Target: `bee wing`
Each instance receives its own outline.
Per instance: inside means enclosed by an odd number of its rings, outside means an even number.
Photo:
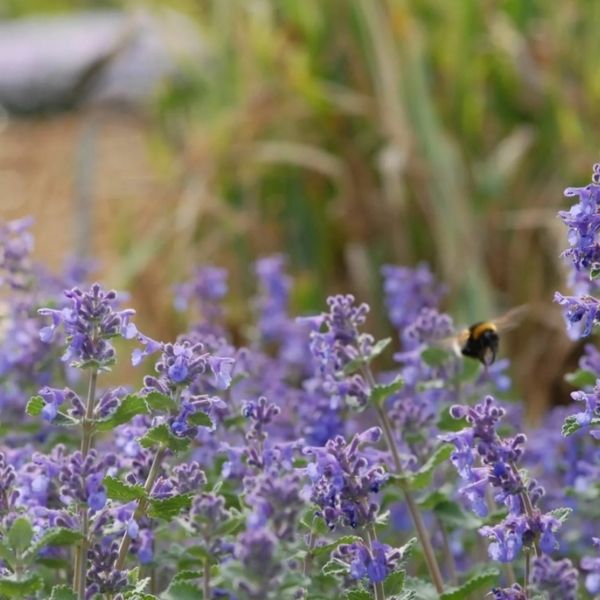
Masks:
[[[521,305],[511,309],[496,319],[491,320],[498,331],[498,332],[507,331],[517,326],[524,317],[528,309],[528,305]]]
[[[460,355],[460,351],[465,344],[469,336],[469,330],[465,328],[449,336],[435,340],[432,344],[436,346],[448,349],[453,351]]]

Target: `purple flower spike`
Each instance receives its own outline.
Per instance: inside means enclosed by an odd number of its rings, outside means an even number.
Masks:
[[[372,583],[379,583],[384,581],[389,574],[393,572],[402,556],[401,550],[393,548],[386,544],[374,540],[371,551],[363,542],[355,542],[351,544],[341,544],[333,553],[333,557],[349,565],[350,576],[354,579],[360,580],[366,577]]]
[[[39,309],[39,314],[52,318],[52,325],[40,330],[40,339],[50,342],[56,329],[62,324],[67,335],[68,344],[62,359],[73,366],[84,368],[91,366],[106,370],[114,363],[115,351],[109,340],[117,336],[132,338],[138,333],[130,319],[136,313],[131,309],[117,311],[114,307],[118,304],[116,291],[104,291],[99,284],[93,284],[88,292],[84,292],[76,287],[63,292],[69,303],[68,307],[61,310],[46,308]]]

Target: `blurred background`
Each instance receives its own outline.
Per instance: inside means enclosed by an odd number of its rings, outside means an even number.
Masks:
[[[37,258],[56,269],[72,254],[97,260],[97,278],[107,285],[130,290],[141,322],[149,334],[166,339],[181,330],[181,321],[172,308],[172,285],[188,278],[197,264],[215,264],[230,269],[230,316],[232,329],[242,331],[252,308],[248,301],[254,290],[253,260],[272,252],[284,252],[295,280],[294,309],[300,313],[323,309],[326,293],[351,292],[374,306],[370,327],[378,336],[390,333],[382,303],[380,266],[387,263],[413,265],[426,260],[448,287],[447,308],[459,326],[486,318],[525,302],[532,307],[527,320],[507,338],[501,353],[511,357],[517,388],[533,420],[549,405],[569,401],[562,374],[574,366],[581,348],[566,338],[560,312],[552,303],[553,292],[567,289],[559,254],[566,247],[565,230],[555,213],[568,205],[561,192],[567,185],[586,185],[598,153],[600,85],[600,4],[591,0],[558,3],[512,0],[240,0],[116,1],[4,0],[0,5],[0,218],[5,219],[34,215]]]

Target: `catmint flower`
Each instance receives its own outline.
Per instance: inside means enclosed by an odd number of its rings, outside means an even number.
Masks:
[[[248,520],[248,526],[252,528],[267,526],[267,523],[278,539],[293,541],[300,513],[305,509],[305,503],[301,491],[301,483],[302,477],[300,471],[288,471],[280,464],[273,464],[261,473],[244,477],[244,485],[246,502],[253,509]]]
[[[225,269],[212,266],[204,266],[197,269],[190,281],[175,287],[175,308],[180,311],[186,311],[192,302],[197,306],[200,314],[200,320],[192,329],[199,334],[222,336],[224,332],[221,324],[223,317],[223,310],[221,304],[228,290],[227,280],[228,274]]]
[[[371,583],[379,583],[384,581],[390,573],[394,571],[399,561],[402,557],[402,552],[378,541],[374,541],[370,550],[363,542],[354,542],[351,544],[340,544],[337,549],[333,552],[332,556],[336,559],[349,565],[350,576],[354,579],[358,579],[368,578]]]
[[[113,595],[122,591],[126,588],[128,581],[126,571],[117,571],[114,567],[118,554],[118,541],[99,543],[94,544],[88,551],[89,568],[87,572],[87,580],[89,583],[86,590],[86,598],[92,598],[99,594],[106,595]]]
[[[584,556],[581,560],[581,568],[588,573],[585,579],[585,587],[589,594],[594,595],[600,593],[600,556]],[[592,539],[594,546],[598,549],[600,549],[600,538],[593,537]]]
[[[377,493],[387,478],[386,474],[382,466],[372,464],[361,450],[364,445],[377,443],[381,436],[381,430],[376,426],[353,437],[349,444],[340,436],[328,441],[323,448],[306,448],[303,453],[315,457],[316,461],[308,465],[306,471],[312,482],[310,499],[319,508],[317,515],[322,517],[330,529],[334,529],[338,522],[353,528],[357,528],[374,522],[379,507],[371,498],[371,494]]]
[[[32,276],[32,264],[31,257],[35,240],[29,230],[34,220],[29,217],[21,219],[0,224],[0,287],[5,283],[13,290],[26,290],[30,284]]]
[[[257,402],[249,401],[245,402],[242,409],[243,416],[251,421],[251,428],[246,434],[246,439],[262,442],[266,439],[267,435],[264,428],[271,423],[275,417],[279,415],[281,410],[276,404],[268,402],[265,397],[260,397]]]
[[[277,546],[277,539],[272,532],[265,528],[257,528],[247,530],[238,536],[234,551],[235,557],[241,561],[245,572],[252,581],[240,583],[245,592],[253,598],[265,598],[267,589],[273,584],[273,579],[280,571],[282,567],[280,561],[276,559],[275,554]]]
[[[383,266],[381,270],[384,280],[384,290],[385,302],[390,320],[397,330],[402,331],[414,321],[423,308],[436,308],[440,300],[445,293],[445,289],[437,283],[429,268],[425,263],[421,263],[417,267],[413,268],[388,265]]]
[[[354,406],[365,407],[369,397],[369,387],[361,374],[347,374],[344,369],[354,360],[367,357],[370,353],[373,345],[373,338],[368,334],[360,333],[359,328],[365,322],[369,307],[364,303],[356,306],[353,295],[341,296],[328,297],[329,312],[311,320],[314,328],[310,335],[310,348],[323,384],[324,391],[332,396],[332,408],[336,408],[337,403],[345,401]],[[324,333],[318,330],[325,327]]]
[[[594,326],[600,317],[600,301],[593,297],[588,295],[578,296],[564,296],[557,291],[554,296],[554,301],[563,307],[568,332],[575,338],[586,337],[590,335]]]
[[[600,262],[600,246],[597,240],[597,234],[600,228],[600,165],[596,164],[593,169],[592,183],[584,187],[576,188],[570,187],[565,190],[565,197],[579,197],[579,202],[571,207],[570,211],[560,211],[559,215],[568,228],[568,235],[569,249],[563,252],[563,256],[570,259],[575,271],[589,274],[590,270]]]
[[[576,600],[577,596],[578,582],[578,573],[569,559],[565,559],[554,561],[548,555],[543,555],[534,559],[532,567],[531,580],[537,587],[540,591],[547,592],[550,598],[559,598],[562,600]]]
[[[597,382],[593,390],[589,393],[582,391],[577,391],[570,393],[573,400],[584,402],[585,408],[583,412],[575,413],[575,419],[579,425],[584,426],[591,424],[593,419],[598,417],[600,414],[600,382]]]
[[[232,380],[232,373],[235,362],[233,358],[225,357],[210,356],[208,359],[209,366],[215,378],[215,387],[220,390],[225,390],[230,387]]]
[[[61,406],[65,403],[71,404],[71,408],[67,412],[74,417],[81,417],[84,413],[84,405],[79,396],[72,390],[68,388],[61,389],[51,388],[46,386],[38,392],[46,404],[42,409],[41,415],[44,420],[51,422],[55,419]]]
[[[117,461],[116,456],[109,453],[105,454],[100,458],[93,448],[84,459],[79,451],[73,453],[70,457],[66,457],[59,474],[59,480],[61,484],[60,493],[61,501],[67,505],[73,502],[86,503],[91,510],[97,512],[103,508],[107,500],[106,493],[102,483],[105,476],[112,473]]]
[[[109,340],[119,335],[129,340],[136,336],[137,330],[130,320],[135,313],[132,309],[117,311],[115,307],[117,303],[117,295],[114,290],[104,291],[99,284],[93,284],[88,292],[84,292],[76,287],[64,292],[69,305],[61,310],[46,308],[38,309],[41,315],[51,317],[52,324],[40,330],[40,338],[47,343],[51,341],[57,328],[62,324],[67,335],[67,347],[62,360],[80,368],[91,366],[105,370],[114,362],[115,350]]]
[[[516,583],[511,586],[507,588],[492,588],[490,593],[493,599],[494,600],[527,600],[527,596],[523,589],[519,584]]]
[[[135,348],[132,353],[131,358],[132,366],[139,366],[145,358],[163,349],[163,344],[153,339],[138,332],[137,337],[138,342],[142,344],[143,348]]]
[[[256,303],[258,310],[258,328],[261,335],[266,341],[280,341],[285,334],[288,322],[287,309],[291,284],[291,280],[284,273],[285,258],[281,255],[275,255],[258,260],[255,265],[255,271],[262,289]]]

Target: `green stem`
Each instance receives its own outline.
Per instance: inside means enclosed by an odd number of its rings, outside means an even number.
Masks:
[[[525,557],[524,580],[524,584],[523,589],[526,600],[528,597],[528,591],[527,591],[530,574],[530,554],[529,550],[525,550]]]
[[[204,600],[210,600],[210,568],[208,559],[204,559],[203,568],[203,592]]]
[[[513,471],[520,482],[522,489],[522,491],[518,494],[522,502],[524,510],[528,518],[533,522],[534,518],[533,505],[529,496],[528,492],[526,491],[524,483],[516,466],[512,461],[510,464]],[[533,547],[536,557],[541,555],[538,536],[536,536],[533,541]]]
[[[444,556],[450,578],[451,583],[456,586],[458,582],[458,578],[457,573],[455,560],[451,550],[447,531],[445,526],[441,519],[438,516],[436,519],[442,536]]]
[[[88,508],[84,505],[80,505],[79,510],[79,515],[83,539],[76,549],[74,570],[73,591],[77,594],[78,600],[85,600],[86,576],[87,569],[88,533],[89,526],[88,517]],[[86,458],[91,448],[93,436],[93,416],[95,404],[96,388],[98,373],[96,369],[92,369],[90,375],[85,414],[82,422],[82,432],[81,449],[82,459]]]
[[[399,452],[394,439],[391,425],[388,417],[382,407],[375,403],[374,404],[382,428],[388,449],[392,456],[396,473],[399,477],[399,485],[403,493],[407,507],[411,516],[418,538],[422,548],[429,573],[432,581],[438,593],[442,593],[444,588],[442,575],[426,528],[421,514],[410,489],[404,477],[404,472]],[[375,387],[376,383],[369,367],[365,366],[364,373],[371,390]]]
[[[313,524],[309,536],[308,546],[308,550],[303,562],[303,575],[308,576],[312,561],[313,557],[313,552],[316,542],[317,537],[315,534],[315,524],[316,518],[313,518]]]
[[[161,464],[166,452],[164,447],[161,446],[154,457],[144,488],[147,497],[152,490],[160,469]],[[131,541],[131,539],[126,530],[120,543],[118,557],[114,568],[119,571],[123,569]],[[132,518],[136,521],[144,515],[148,504],[147,498],[140,498]]]
[[[370,524],[366,530],[366,535],[365,540],[371,556],[373,556],[373,544],[377,539],[376,531],[373,524]],[[383,585],[383,582],[374,583],[375,600],[385,600],[385,593]]]

